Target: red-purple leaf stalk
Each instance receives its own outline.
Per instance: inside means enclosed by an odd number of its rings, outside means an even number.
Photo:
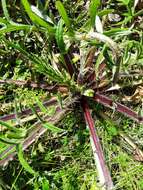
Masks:
[[[41,121],[38,121],[32,128],[31,130],[31,127],[27,133],[27,135],[26,139],[23,140],[23,150],[24,150],[28,147],[37,139],[43,134],[47,131],[47,128],[44,128],[42,125]],[[68,98],[67,100],[65,100],[64,108],[63,110],[60,106],[54,105],[56,106],[56,110],[54,115],[52,116],[46,116],[42,119],[46,122],[46,121],[55,125],[56,124],[67,114],[70,109],[68,107],[76,101],[76,99],[73,99],[71,102]],[[11,145],[11,146],[7,148],[7,149],[0,153],[0,166],[4,166],[8,164],[9,161],[13,160],[13,159],[16,154],[15,149],[13,152],[13,148],[15,148],[15,145]],[[49,106],[54,104],[58,102],[57,101],[55,98],[51,98],[51,100],[47,101],[47,105],[49,105]]]
[[[33,127],[33,128],[29,133],[26,139],[24,139],[23,144],[23,150],[25,150],[27,148],[36,140],[47,131],[47,128],[44,128],[39,120]],[[8,164],[9,161],[13,160],[15,155],[16,155],[16,150],[12,151],[15,146],[17,145],[12,145],[9,147],[1,153],[0,154],[0,166],[4,166]],[[60,120],[61,120],[64,115],[65,115],[68,110],[66,109],[64,110],[59,107],[57,107],[56,110],[55,115],[53,117],[47,116],[44,118],[44,121],[49,121],[47,122],[55,124]]]
[[[94,47],[90,48],[90,49],[86,58],[86,60],[85,64],[84,69],[86,68],[87,69],[88,67],[88,72],[91,68],[92,72],[88,73],[88,77],[86,77],[86,80],[94,81],[95,77],[95,73],[93,67],[93,61],[96,49],[97,48]],[[83,85],[85,83],[84,79],[85,81],[85,76],[83,75],[85,75],[82,70],[82,68],[79,73],[77,78],[77,82],[79,85]]]
[[[94,99],[97,103],[98,102],[107,107],[109,107],[121,113],[122,113],[130,118],[131,118],[139,123],[143,123],[143,117],[138,115],[137,113],[133,111],[129,108],[119,103],[114,102],[113,100],[109,98],[104,95],[97,93],[96,93],[94,97]]]
[[[43,105],[47,107],[50,106],[51,106],[57,103],[57,99],[56,98],[52,98],[49,100],[44,102]],[[15,119],[16,118],[16,114],[11,114],[7,115],[0,117],[0,120],[5,121],[12,120],[10,119]],[[30,109],[26,109],[21,112],[18,112],[17,114],[19,117],[28,115],[32,113],[32,110]],[[35,106],[35,109],[37,112],[41,110],[40,109],[38,106]]]
[[[66,54],[62,57],[64,57],[65,62],[67,69],[67,70],[71,77],[74,75],[72,74],[76,72],[74,72],[75,70],[74,66],[71,62],[71,60],[68,54]]]
[[[113,183],[108,169],[105,163],[104,157],[101,145],[99,141],[99,139],[96,131],[94,126],[94,122],[92,117],[87,103],[85,98],[83,98],[81,103],[82,109],[83,107],[84,117],[86,122],[89,128],[92,141],[93,147],[92,147],[95,158],[97,168],[99,177],[100,184],[104,187],[102,188],[106,190],[111,190],[113,187]]]
[[[36,83],[32,81],[19,80],[7,79],[5,80],[0,80],[0,84],[13,84],[19,86],[25,86],[34,88],[38,88],[47,90],[51,92],[55,91],[56,89],[57,91],[58,86],[52,85],[51,86],[46,83]]]

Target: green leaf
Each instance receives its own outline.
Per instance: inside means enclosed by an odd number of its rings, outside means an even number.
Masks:
[[[94,90],[92,89],[88,89],[84,91],[83,95],[89,97],[94,97]]]
[[[108,132],[111,137],[116,136],[118,133],[118,131],[115,126],[111,125],[113,126],[110,125],[109,129],[108,127]]]
[[[18,44],[15,44],[6,40],[4,41],[10,46],[16,49],[22,53],[25,57],[30,59],[34,64],[35,69],[41,73],[48,76],[50,78],[54,81],[60,83],[64,83],[65,78],[64,77],[62,74],[62,73],[55,69],[49,64],[48,65],[48,61],[41,58],[33,54],[31,54],[28,52]]]
[[[11,143],[7,143],[3,142],[5,143],[0,143],[1,144],[5,145],[4,146],[3,148],[0,148],[0,153],[1,155],[0,160],[4,159],[5,158],[10,154],[14,152],[16,150],[15,146],[11,146]],[[17,142],[17,141],[16,140],[16,142]]]
[[[11,139],[7,138],[3,135],[0,135],[0,141],[6,144],[15,144],[13,145],[19,144],[19,141],[15,140],[16,139]]]
[[[49,190],[50,189],[49,185],[49,181],[45,178],[42,178],[42,190]]]
[[[9,23],[10,21],[10,17],[7,9],[6,0],[2,0],[1,3],[2,1],[2,6],[5,18],[6,18]]]
[[[113,14],[114,10],[115,9],[104,9],[100,11],[98,11],[98,16],[103,17],[101,16],[107,15],[111,13]]]
[[[6,19],[0,18],[0,26],[1,24],[5,26],[5,25],[9,23],[8,22]]]
[[[18,23],[12,21],[9,15],[6,3],[6,0],[2,0],[2,7],[4,14],[5,17],[8,22],[9,23],[13,25],[22,25]]]
[[[21,132],[21,129],[14,127],[11,125],[5,122],[0,120],[0,125],[1,125],[9,129],[10,130],[17,132]]]
[[[89,12],[91,23],[91,27],[94,28],[95,24],[95,19],[97,14],[97,10],[100,5],[100,0],[91,0],[89,8]]]
[[[127,28],[111,28],[113,29],[104,32],[105,35],[110,36],[116,36],[116,35],[120,36],[124,36],[125,34],[125,36],[131,34],[133,31]]]
[[[47,113],[48,111],[41,101],[40,101],[38,97],[36,97],[36,101],[39,107],[42,112]]]
[[[54,33],[54,29],[49,23],[44,20],[38,15],[33,12],[29,3],[27,0],[21,0],[22,3],[24,7],[26,12],[31,20],[35,23],[47,29],[49,33],[52,33],[50,34]]]
[[[50,106],[49,108],[48,106],[47,113],[48,116],[53,116],[55,114],[56,110],[56,106]]]
[[[23,153],[22,144],[19,144],[18,147],[18,158],[21,164],[26,171],[35,176],[36,174],[37,176],[37,171],[36,173],[28,163],[24,157]]]
[[[57,26],[56,33],[56,38],[57,44],[61,52],[61,53],[65,53],[66,52],[65,48],[65,44],[63,38],[63,24],[64,24],[62,19],[60,19]]]
[[[60,1],[56,1],[56,6],[58,10],[59,13],[63,19],[68,29],[71,30],[71,23],[65,9],[63,5]]]
[[[22,128],[24,129],[22,129],[18,132],[7,132],[6,135],[8,138],[13,139],[20,139],[25,137],[26,135],[26,131],[27,133],[26,129]]]
[[[47,122],[41,125],[44,125],[42,126],[50,130],[55,133],[63,132],[64,130],[57,127],[50,123],[47,123]]]
[[[27,31],[35,29],[37,29],[33,26],[27,25],[16,23],[11,20],[7,9],[6,2],[5,0],[2,0],[2,6],[3,10],[6,20],[2,18],[0,18],[0,23],[2,23],[1,25],[5,26],[1,28],[0,31],[0,35],[3,34],[14,31],[23,30],[29,30]]]
[[[38,8],[32,5],[31,4],[31,9],[34,14],[35,12],[35,16],[36,15],[47,22],[48,23],[53,25],[54,24],[50,17],[49,17],[41,12]]]
[[[35,114],[38,119],[43,123],[44,121],[43,120],[37,112],[33,105],[30,106],[30,107],[33,113],[34,114]]]
[[[128,5],[129,4],[131,0],[117,0],[120,2],[124,4],[124,5]]]
[[[29,25],[8,25],[6,26],[1,28],[0,31],[0,35],[3,34],[14,31],[24,30],[29,31],[36,30],[35,26]]]

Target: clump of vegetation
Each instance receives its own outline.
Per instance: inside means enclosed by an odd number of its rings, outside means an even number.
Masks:
[[[2,104],[0,122],[1,127],[0,142],[1,188],[6,189],[76,189],[80,190],[89,189],[102,189],[106,190],[117,189],[143,189],[143,170],[142,133],[143,116],[142,112],[143,82],[142,78],[143,74],[143,49],[142,22],[141,17],[143,13],[140,9],[140,1],[125,0],[111,1],[113,0],[103,1],[99,0],[83,1],[32,1],[24,0],[11,2],[10,0],[1,0],[2,13],[0,19],[0,25],[1,67],[0,82],[1,86],[0,97]]]

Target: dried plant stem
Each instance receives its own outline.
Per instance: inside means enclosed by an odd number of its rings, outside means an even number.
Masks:
[[[98,173],[99,177],[100,184],[102,189],[105,190],[109,190],[113,189],[113,183],[109,172],[104,160],[104,157],[101,145],[99,141],[99,139],[96,131],[94,126],[94,122],[91,115],[88,105],[85,99],[82,99],[82,100],[81,104],[83,109],[84,115],[84,117],[89,128],[91,136],[91,144],[95,160]]]

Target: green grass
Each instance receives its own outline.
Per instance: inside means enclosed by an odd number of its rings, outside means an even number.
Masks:
[[[103,149],[105,160],[111,175],[114,186],[113,190],[143,190],[143,167],[142,163],[143,159],[142,149],[143,137],[143,124],[133,121],[134,117],[126,116],[116,111],[117,101],[129,107],[137,113],[142,116],[143,68],[143,46],[142,23],[140,19],[143,13],[140,9],[139,1],[135,6],[132,0],[102,1],[91,0],[89,4],[81,0],[77,1],[45,1],[47,2],[24,0],[18,1],[2,0],[0,3],[1,12],[0,13],[0,81],[7,79],[8,82],[12,78],[11,82],[0,83],[0,125],[0,161],[8,157],[12,152],[16,153],[13,161],[6,162],[0,168],[0,189],[13,190],[21,190],[25,189],[44,190],[48,189],[57,190],[104,190],[100,186],[100,180],[95,162],[90,140],[90,136],[91,128],[86,127],[91,123],[87,122],[86,112],[84,109],[83,96],[87,102],[94,120],[94,124]],[[96,92],[94,88],[96,84],[90,82],[94,80],[98,83],[98,90],[103,89],[103,94],[113,99],[114,104],[111,110],[105,106],[104,101],[101,100],[102,105],[94,101],[93,97]],[[25,151],[22,150],[22,145],[31,132],[40,127],[41,124],[48,130],[43,133],[27,147]],[[43,103],[52,97],[57,99],[57,103],[46,107]],[[15,117],[9,121],[2,121],[2,116],[15,113]],[[22,111],[31,108],[32,111],[22,115],[18,114]],[[96,80],[91,78],[91,72],[96,73]],[[5,154],[1,154],[10,147],[13,147]],[[22,85],[15,81],[25,81]],[[37,104],[39,108],[39,112],[34,108]],[[117,89],[114,91],[108,90],[112,87]],[[46,84],[49,88],[41,87]],[[137,149],[142,154],[137,154]],[[37,85],[35,88],[30,84]],[[31,9],[31,5],[36,6]],[[103,188],[108,190],[111,188]]]

